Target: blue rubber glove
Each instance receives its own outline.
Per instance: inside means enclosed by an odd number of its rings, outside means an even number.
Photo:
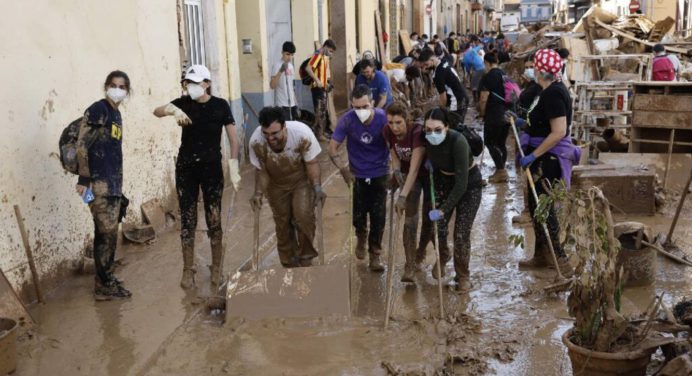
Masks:
[[[426,169],[426,170],[431,171],[433,170],[432,162],[428,159],[427,159],[424,165]]]
[[[434,209],[429,212],[429,219],[432,221],[438,221],[443,219],[444,217],[444,215],[442,211],[438,209]]]
[[[519,128],[524,128],[524,127],[526,124],[526,120],[525,120],[521,118],[516,118],[515,121],[515,125]]]
[[[530,164],[536,160],[536,156],[532,153],[530,154],[525,156],[520,159],[520,163],[522,167],[523,168],[527,168]]]

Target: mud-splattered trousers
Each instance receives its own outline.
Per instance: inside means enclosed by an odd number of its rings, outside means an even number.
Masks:
[[[221,160],[203,161],[185,161],[179,159],[176,165],[176,188],[179,202],[181,219],[181,238],[185,268],[192,268],[194,263],[194,251],[195,233],[197,226],[197,205],[200,188],[202,192],[206,221],[212,252],[212,265],[218,265],[220,261],[222,246],[221,207],[224,182]]]
[[[94,256],[96,276],[95,283],[97,287],[110,285],[114,278],[114,264],[117,241],[118,228],[121,205],[121,197],[117,196],[95,196],[95,199],[90,203],[89,207],[92,214],[94,225]]]
[[[353,192],[353,224],[357,237],[362,238],[367,236],[368,240],[368,252],[372,254],[380,254],[382,247],[382,241],[386,220],[387,175],[375,178],[356,178],[354,183]],[[369,231],[368,228],[368,218],[369,220]]]
[[[537,194],[539,198],[543,194],[547,194],[544,185],[553,184],[557,180],[561,178],[561,170],[558,158],[548,153],[546,153],[534,161],[529,167],[534,180]],[[559,241],[559,234],[560,228],[554,206],[550,205],[549,212],[546,223],[555,252],[557,258],[565,256],[564,250],[562,248]],[[534,219],[533,224],[536,240],[536,249],[543,245],[548,249],[548,245],[542,225]],[[531,213],[531,217],[535,218],[535,212],[537,205],[531,192],[529,195],[529,208]],[[527,154],[535,150],[532,148],[527,151]]]
[[[274,217],[277,240],[277,248],[282,266],[294,266],[299,260],[308,260],[315,258],[318,254],[314,247],[313,242],[315,234],[315,199],[314,190],[305,177],[289,189],[272,183],[268,183],[266,194]]]
[[[504,169],[507,160],[508,154],[506,143],[506,141],[510,127],[502,120],[495,119],[494,121],[487,121],[484,125],[484,143],[487,148],[497,170]]]
[[[454,208],[455,221],[453,235],[455,280],[468,277],[471,245],[471,231],[476,214],[480,205],[482,193],[482,178],[479,167],[475,166],[468,171],[468,183],[466,191]],[[446,175],[436,171],[434,175],[436,198],[436,204],[438,208],[447,198],[455,185],[455,177],[451,175]],[[440,258],[443,266],[450,258],[449,246],[447,242],[449,222],[453,214],[452,212],[444,212],[444,221],[438,222],[438,233]]]
[[[405,217],[403,237],[403,243],[407,262],[422,261],[425,257],[426,248],[429,242],[433,240],[433,231],[432,222],[429,220],[428,213],[431,209],[431,194],[429,177],[427,176],[419,176],[408,194],[406,201]],[[419,207],[421,196],[421,191],[423,194],[422,215],[422,223],[421,227],[420,238],[417,237],[417,233],[419,218]],[[415,244],[418,239],[418,245]]]

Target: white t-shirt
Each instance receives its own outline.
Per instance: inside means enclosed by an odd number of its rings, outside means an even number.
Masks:
[[[297,105],[293,83],[295,74],[293,65],[290,61],[287,68],[279,78],[276,88],[274,89],[275,99],[275,105],[283,107],[292,107]],[[272,77],[276,75],[279,71],[284,61],[279,61],[274,66],[271,73]]]
[[[286,158],[292,161],[299,160],[306,162],[310,162],[320,154],[321,148],[319,143],[311,129],[306,125],[298,121],[286,121],[285,124],[287,131],[287,141],[283,151],[276,153],[267,145],[267,141],[262,134],[261,126],[258,126],[253,133],[249,142],[249,152],[251,164],[258,169],[262,170],[267,160],[261,161],[254,148],[258,148],[267,151],[266,159],[270,159],[279,160],[279,157]]]

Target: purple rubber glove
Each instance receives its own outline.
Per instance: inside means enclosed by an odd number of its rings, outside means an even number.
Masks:
[[[523,169],[527,168],[530,164],[536,160],[536,156],[532,153],[530,154],[525,156],[520,159],[520,163]]]
[[[526,124],[526,121],[524,119],[520,118],[516,118],[515,121],[515,125],[519,128],[524,128]]]
[[[438,209],[434,209],[429,212],[429,219],[432,221],[438,221],[443,219],[444,217],[444,215],[442,211]]]

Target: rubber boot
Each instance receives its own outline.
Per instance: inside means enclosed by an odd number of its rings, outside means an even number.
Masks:
[[[355,256],[356,254],[357,259],[361,260],[365,259],[366,255],[367,239],[367,232],[365,233],[356,233],[357,239],[357,243],[355,251]]]
[[[213,234],[210,239],[212,258],[212,264],[210,267],[210,279],[212,286],[220,286],[223,282],[223,253],[222,234],[219,230],[218,234]]]
[[[415,266],[416,258],[416,249],[414,244],[404,244],[406,258],[404,268],[404,272],[401,278],[401,282],[413,283],[416,269],[416,264]]]
[[[544,242],[536,240],[538,241],[534,248],[534,254],[532,258],[528,259],[520,260],[519,265],[520,268],[540,268],[548,266],[550,264],[548,259],[550,250],[548,246]]]
[[[183,289],[188,289],[193,288],[195,284],[194,276],[196,272],[194,265],[194,246],[189,246],[183,245],[182,249],[184,266],[181,280],[180,285]]]
[[[384,264],[381,262],[381,258],[379,253],[370,252],[369,269],[373,272],[382,272],[386,269],[385,268]]]

